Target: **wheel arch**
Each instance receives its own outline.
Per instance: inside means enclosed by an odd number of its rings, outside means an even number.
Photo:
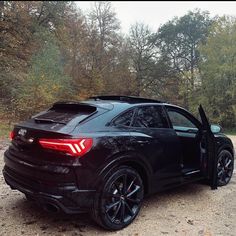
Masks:
[[[219,155],[220,152],[224,150],[226,150],[230,152],[234,159],[234,151],[230,145],[222,145],[224,146],[220,146],[218,149],[217,155]]]
[[[112,158],[112,161],[109,161],[101,171],[100,170],[99,176],[103,178],[104,178],[116,168],[120,166],[128,166],[136,170],[139,174],[143,181],[144,187],[144,193],[147,194],[150,192],[151,188],[150,184],[152,169],[143,161],[143,157],[136,153],[131,152],[133,153],[121,153],[114,155],[116,156]]]
[[[145,169],[140,163],[132,161],[127,161],[126,163],[126,161],[121,164],[123,165],[128,166],[136,170],[139,174],[143,182],[144,188],[144,194],[148,194],[149,192],[150,187],[149,184],[149,178],[147,174]]]

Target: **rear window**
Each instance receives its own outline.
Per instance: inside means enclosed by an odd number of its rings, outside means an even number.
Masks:
[[[80,122],[92,114],[97,111],[97,108],[93,106],[86,105],[72,104],[54,104],[53,107],[48,110],[33,117],[32,117],[35,121],[37,123],[59,123],[66,124],[75,118],[77,122]]]

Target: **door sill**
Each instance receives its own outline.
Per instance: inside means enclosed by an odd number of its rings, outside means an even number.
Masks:
[[[200,173],[200,169],[186,168],[187,169],[183,169],[182,172],[184,176],[190,176],[195,175]]]

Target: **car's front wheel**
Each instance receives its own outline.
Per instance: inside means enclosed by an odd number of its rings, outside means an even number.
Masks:
[[[107,229],[114,230],[118,230],[123,228],[130,224],[135,218],[140,210],[144,194],[143,182],[140,176],[136,170],[127,166],[122,166],[112,171],[112,172],[109,176],[105,178],[97,195],[95,201],[93,212],[93,217],[98,224]]]
[[[218,182],[218,186],[223,186],[228,184],[232,176],[234,167],[234,159],[232,155],[229,151],[225,150],[224,150],[220,152],[218,156],[217,168]]]

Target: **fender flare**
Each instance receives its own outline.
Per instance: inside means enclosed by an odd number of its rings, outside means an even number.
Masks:
[[[149,162],[145,162],[145,157],[135,152],[129,151],[131,152],[119,153],[118,153],[110,157],[106,163],[98,172],[98,177],[96,181],[95,182],[95,186],[98,184],[99,187],[99,181],[106,178],[113,170],[119,166],[126,165],[130,166],[135,169],[134,165],[135,166],[137,166],[141,167],[144,172],[145,176],[145,182],[147,186],[145,186],[147,193],[151,189],[150,182],[153,171],[151,167],[148,163]]]
[[[220,145],[222,146],[218,147],[217,152],[217,157],[221,151],[226,150],[230,152],[232,155],[234,159],[235,157],[235,152],[233,148],[228,144],[223,144],[225,145]]]

